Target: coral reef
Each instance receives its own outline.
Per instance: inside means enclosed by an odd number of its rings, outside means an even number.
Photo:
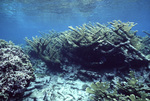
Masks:
[[[29,60],[29,57],[23,53],[23,52],[20,47],[13,45],[13,43],[11,42],[7,43],[6,41],[2,40],[0,40],[0,97],[1,101],[7,101],[11,99],[9,98],[15,98],[17,96],[22,95],[28,85],[29,85],[30,81],[34,80],[34,76],[32,66]]]
[[[117,85],[116,85],[112,88],[110,85],[112,84],[107,82],[102,82],[92,83],[90,88],[88,87],[86,88],[86,92],[92,94],[93,94],[95,95],[90,98],[96,101],[149,101],[150,99],[150,89],[148,85],[140,83],[139,81],[138,83],[138,78],[136,77],[135,76],[133,71],[132,70],[129,74],[129,78],[125,79],[127,80],[123,82],[124,81],[118,81]]]
[[[42,37],[33,37],[33,41],[28,39],[29,38],[26,38],[26,42],[32,47],[34,52],[36,52],[37,55],[44,61],[50,64],[50,63],[52,64],[54,63],[59,64],[61,60],[61,56],[60,51],[62,46],[59,39],[57,38],[56,37],[57,33],[56,33],[52,31],[48,34],[44,33],[40,33],[42,34]]]
[[[68,27],[72,30],[66,31],[65,31],[61,37],[65,37],[63,38],[62,39],[64,44],[64,48],[65,46],[68,53],[69,52],[75,55],[73,56],[80,58],[77,60],[82,60],[82,63],[84,63],[88,66],[89,65],[103,65],[108,66],[108,64],[111,66],[122,66],[126,65],[134,67],[141,65],[148,65],[149,61],[144,54],[139,51],[141,48],[143,44],[142,44],[141,40],[136,34],[137,31],[133,31],[131,30],[135,25],[137,25],[132,22],[128,22],[124,23],[119,20],[118,21],[114,20],[115,21],[111,22],[107,25],[103,25],[98,23],[94,24],[94,25],[90,23],[88,24],[83,24],[83,26],[78,27],[74,28],[70,26]]]
[[[26,38],[27,43],[32,47],[34,51],[41,59],[50,64],[60,64],[66,60],[67,59],[70,61],[74,61],[80,63],[81,65],[93,67],[124,67],[133,67],[148,66],[150,61],[141,51],[143,46],[145,45],[141,38],[139,38],[136,34],[137,31],[133,31],[132,29],[136,24],[132,22],[128,22],[124,23],[119,20],[114,20],[113,22],[109,22],[108,25],[103,25],[99,23],[91,24],[93,23],[84,24],[81,26],[74,28],[71,26],[69,26],[69,30],[59,33],[52,31],[47,34],[42,34],[42,37],[33,37],[33,40],[28,40],[30,39]]]

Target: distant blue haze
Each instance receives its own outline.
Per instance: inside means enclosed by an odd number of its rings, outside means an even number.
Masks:
[[[50,3],[49,0],[43,0],[46,2],[36,2],[36,4],[27,3],[25,4],[16,0],[12,2],[5,2],[8,0],[1,0],[0,3],[0,39],[4,39],[8,41],[10,40],[14,42],[16,44],[25,44],[25,37],[31,38],[35,36],[40,36],[39,31],[44,32],[48,32],[48,30],[52,30],[53,29],[59,32],[61,31],[68,30],[68,26],[72,26],[74,27],[80,25],[84,24],[82,23],[95,22],[103,23],[105,24],[113,20],[120,20],[124,22],[131,21],[139,24],[134,27],[134,30],[138,30],[137,34],[141,36],[145,36],[145,35],[142,31],[144,30],[150,33],[150,0],[101,0],[103,1],[97,0],[93,0],[92,4],[84,5],[83,4],[78,6],[71,6],[66,9],[63,9],[67,11],[64,11],[59,8],[56,8],[60,5],[58,1],[59,0],[55,0],[58,2],[53,2],[53,7],[46,7],[40,6]],[[72,1],[74,0],[64,0],[64,2],[66,2],[71,5]],[[82,2],[79,0],[76,0],[76,5],[78,1]],[[38,6],[39,7],[34,7],[34,6]]]

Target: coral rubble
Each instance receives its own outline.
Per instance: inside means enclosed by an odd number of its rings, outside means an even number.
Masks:
[[[29,85],[30,81],[34,80],[34,76],[32,66],[29,60],[29,57],[23,53],[23,52],[20,47],[13,45],[13,43],[11,42],[7,43],[6,41],[2,40],[0,40],[0,97],[1,101],[7,101],[11,99],[9,98],[13,98],[17,96],[22,95],[28,85]]]

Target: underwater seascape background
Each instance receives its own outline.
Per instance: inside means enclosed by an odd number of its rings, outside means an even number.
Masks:
[[[0,0],[0,101],[150,101],[150,0]]]
[[[141,36],[145,36],[145,35],[142,31],[144,30],[148,32],[150,32],[150,0],[0,0],[0,37],[1,39],[5,39],[7,41],[11,40],[12,41],[16,44],[25,44],[25,37],[31,38],[36,35],[39,36],[39,31],[43,32],[47,32],[52,29],[59,32],[62,31],[68,30],[68,26],[73,26],[73,27],[81,25],[84,23],[93,22],[97,22],[107,24],[105,23],[110,22],[114,20],[120,20],[124,22],[128,21],[138,23],[133,29],[138,30],[137,34]]]

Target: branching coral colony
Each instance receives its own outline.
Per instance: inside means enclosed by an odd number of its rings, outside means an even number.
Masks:
[[[149,61],[145,56],[145,55],[140,52],[141,47],[143,44],[141,43],[141,39],[136,36],[136,32],[138,31],[134,31],[130,30],[137,24],[135,24],[132,22],[130,22],[124,23],[119,20],[118,21],[114,20],[114,21],[109,23],[109,25],[107,26],[97,23],[93,25],[91,23],[87,24],[83,24],[83,26],[77,27],[76,28],[76,29],[70,26],[69,28],[71,29],[71,30],[64,32],[64,39],[63,43],[65,44],[66,50],[74,54],[83,60],[87,63],[92,65],[96,64],[94,65],[104,64],[102,65],[110,64],[111,66],[115,64],[117,65],[122,64],[138,65],[143,64],[148,65]],[[111,26],[108,26],[110,25],[111,23]]]
[[[43,61],[51,63],[60,63],[61,56],[60,52],[62,45],[60,44],[62,44],[58,38],[57,39],[55,34],[58,34],[52,31],[48,34],[45,34],[41,33],[42,35],[42,37],[33,37],[33,41],[32,41],[27,38],[26,37],[26,41],[33,49]]]
[[[114,86],[113,84],[114,88],[110,87],[111,83],[105,82],[101,82],[93,83],[92,82],[91,87],[86,88],[86,92],[90,94],[93,94],[93,96],[91,96],[91,99],[95,101],[150,101],[150,89],[147,85],[141,84],[143,83],[138,82],[138,78],[136,78],[133,71],[130,71],[129,76],[129,77],[126,81],[122,82],[124,81],[118,81],[118,83]]]
[[[148,65],[150,60],[142,53],[140,52],[141,48],[144,44],[141,39],[141,38],[137,37],[136,34],[137,31],[133,31],[131,30],[136,24],[132,22],[128,22],[124,23],[119,20],[118,21],[114,20],[115,21],[111,22],[106,26],[99,23],[92,24],[90,23],[74,28],[72,26],[68,26],[70,30],[63,32],[59,34],[51,32],[48,34],[43,35],[43,37],[37,37],[33,38],[33,41],[30,40],[26,38],[27,43],[30,45],[39,56],[42,59],[53,63],[56,62],[60,63],[62,59],[63,58],[64,58],[66,54],[71,54],[72,58],[73,58],[77,57],[81,64],[83,64],[87,66],[92,66],[99,65],[108,66],[125,66],[123,65],[135,67],[143,65],[147,66]],[[67,53],[64,55],[65,54],[60,54],[63,49],[63,53]],[[53,37],[54,34],[57,34],[57,36]]]

